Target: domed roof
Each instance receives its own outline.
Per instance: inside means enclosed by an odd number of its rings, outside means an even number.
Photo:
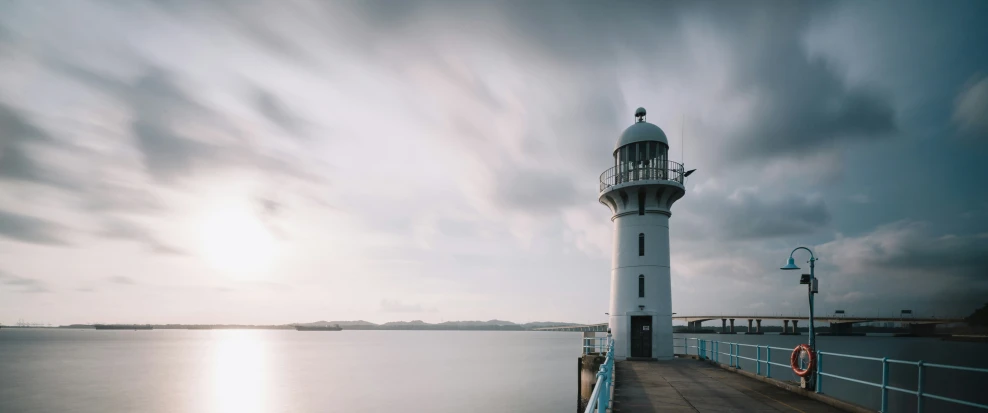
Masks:
[[[647,141],[657,141],[663,143],[668,147],[668,141],[666,136],[662,129],[655,125],[645,121],[645,108],[638,108],[635,113],[636,123],[626,129],[621,135],[618,141],[615,149],[633,143]]]

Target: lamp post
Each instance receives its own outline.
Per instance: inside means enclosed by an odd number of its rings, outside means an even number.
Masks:
[[[796,247],[790,254],[790,256],[786,265],[780,268],[782,270],[799,270],[800,268],[794,263],[793,255],[797,250],[804,249],[810,253],[810,261],[809,259],[810,271],[808,283],[809,316],[809,344],[811,348],[815,350],[814,317],[814,296],[817,284],[815,277],[814,270],[816,258],[811,250],[805,247]]]

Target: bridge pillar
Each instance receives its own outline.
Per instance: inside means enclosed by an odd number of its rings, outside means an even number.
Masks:
[[[696,332],[700,330],[702,327],[702,321],[691,321],[693,322],[688,322],[688,330],[692,332]]]
[[[758,319],[757,321],[756,319],[756,332],[757,334],[761,334],[763,333],[761,325],[762,320]]]
[[[795,335],[799,335],[800,333],[798,329],[798,324],[799,320],[792,320],[793,327],[792,334]]]
[[[731,334],[735,334],[736,333],[735,328],[735,319],[730,319],[730,332]]]
[[[788,335],[789,333],[789,320],[783,320],[784,325],[783,328],[782,335]]]
[[[726,325],[727,319],[722,319],[722,324],[721,333],[725,333],[728,331]]]
[[[752,333],[752,327],[753,319],[748,319],[748,325],[746,333],[748,334]]]

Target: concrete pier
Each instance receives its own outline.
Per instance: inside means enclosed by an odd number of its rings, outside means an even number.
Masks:
[[[652,362],[618,361],[616,365],[613,413],[686,412],[795,412],[816,413],[845,411],[819,401],[788,391],[777,386],[717,367],[703,361],[677,358],[672,360]]]
[[[605,360],[604,355],[594,354],[580,356],[582,357],[578,358],[578,411],[582,413],[585,409],[596,382],[596,375]]]

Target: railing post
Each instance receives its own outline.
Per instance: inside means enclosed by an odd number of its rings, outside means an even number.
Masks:
[[[888,396],[888,392],[887,388],[888,384],[889,368],[888,358],[884,357],[882,360],[883,370],[882,376],[881,397],[881,413],[888,413],[887,406]]]
[[[760,356],[761,350],[760,352],[761,347],[760,345],[756,345],[756,375],[760,375],[761,373],[761,363]]]
[[[818,349],[816,352],[817,353],[816,382],[816,393],[822,393],[823,389],[822,382],[822,375],[821,375],[823,367],[822,364],[822,355]]]
[[[766,345],[767,349],[766,356],[767,356],[766,367],[766,377],[770,378],[771,376],[771,347]]]
[[[918,368],[918,372],[917,395],[917,412],[922,413],[923,409],[923,361],[921,360],[917,363]]]

